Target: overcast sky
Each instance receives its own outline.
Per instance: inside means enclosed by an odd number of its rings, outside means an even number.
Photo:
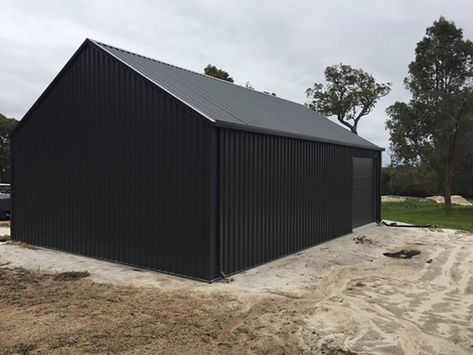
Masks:
[[[21,118],[87,36],[88,37],[157,59],[199,72],[209,63],[225,68],[240,85],[249,80],[257,90],[275,92],[279,96],[301,103],[306,102],[305,90],[315,82],[322,82],[324,67],[342,62],[369,72],[379,81],[392,83],[392,92],[379,102],[375,110],[360,122],[360,135],[387,149],[383,160],[388,161],[389,136],[385,128],[385,108],[397,100],[407,100],[409,96],[402,84],[409,62],[413,60],[415,44],[424,36],[426,30],[441,14],[464,29],[464,36],[473,40],[473,1],[402,0],[314,1],[216,1],[96,1],[0,1],[1,16],[0,47],[0,112],[10,117]]]

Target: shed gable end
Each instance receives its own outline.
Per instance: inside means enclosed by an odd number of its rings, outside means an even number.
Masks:
[[[210,222],[209,144],[214,133],[208,122],[186,106],[128,68],[92,43],[85,43],[27,114],[26,120],[13,138],[13,238],[30,243],[90,256],[114,260],[203,279],[215,279],[215,266],[210,264],[215,258],[215,249],[211,241]]]

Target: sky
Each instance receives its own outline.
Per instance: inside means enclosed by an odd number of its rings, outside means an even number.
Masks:
[[[383,155],[384,165],[389,162],[389,133],[385,130],[386,108],[396,101],[408,101],[410,97],[403,84],[410,63],[414,58],[414,49],[425,33],[426,28],[442,15],[463,29],[465,38],[473,39],[473,0],[400,0],[264,1],[250,0],[228,1],[221,0],[149,1],[100,1],[94,0],[72,1],[10,1],[0,0],[2,27],[0,34],[0,113],[20,120],[84,40],[90,38],[198,72],[210,63],[229,72],[238,84],[244,85],[248,80],[256,90],[274,92],[279,96],[300,103],[306,102],[305,90],[317,82],[324,82],[324,70],[327,66],[342,63],[367,71],[379,81],[392,83],[392,92],[379,101],[372,113],[359,122],[359,132],[361,136],[386,149]]]

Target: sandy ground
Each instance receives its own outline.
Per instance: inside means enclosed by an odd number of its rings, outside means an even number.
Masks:
[[[9,237],[10,233],[9,222],[2,221],[4,222],[0,222],[0,240],[2,240],[2,237]]]
[[[382,197],[382,202],[395,202],[393,203],[399,202],[403,202],[410,197],[404,196],[385,195],[383,196]],[[451,195],[452,203],[453,204],[465,206],[472,206],[473,204],[469,201],[459,195]],[[430,200],[436,202],[443,205],[445,200],[443,196],[430,196],[425,199]]]
[[[82,352],[105,353],[232,353],[417,354],[473,354],[473,235],[451,230],[435,230],[373,226],[355,233],[242,273],[225,282],[206,284],[158,273],[43,249],[30,249],[7,243],[0,244],[0,353],[73,353]],[[406,260],[384,257],[383,252],[395,252],[401,249],[421,251],[419,255]],[[89,271],[90,277],[68,281],[60,273],[74,271]]]
[[[461,196],[459,195],[453,195],[451,196],[452,204],[462,205],[465,206],[469,206],[473,205],[473,204]],[[438,203],[443,204],[445,203],[445,198],[442,196],[432,196],[427,198],[427,199],[434,201]]]
[[[397,196],[389,195],[385,195],[383,196],[382,197],[382,202],[402,202],[406,201],[407,197],[405,196]]]

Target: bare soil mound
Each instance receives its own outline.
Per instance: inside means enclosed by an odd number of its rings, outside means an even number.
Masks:
[[[452,204],[467,206],[469,206],[473,205],[473,204],[461,196],[459,195],[453,195],[451,196]],[[443,196],[430,196],[432,197],[427,197],[427,199],[434,201],[438,203],[443,204],[445,203],[445,200]]]
[[[299,327],[294,320],[281,320],[279,315],[286,312],[280,299],[276,297],[257,299],[247,304],[227,295],[215,294],[207,295],[197,292],[182,292],[123,287],[95,283],[88,278],[74,278],[75,282],[62,282],[79,273],[46,274],[42,274],[21,269],[0,269],[0,330],[0,354],[75,354],[79,353],[172,354],[214,354],[218,353],[251,354],[265,353],[270,354],[301,353],[302,349],[296,334]]]
[[[382,196],[382,202],[402,202],[406,201],[407,197],[403,196],[399,196],[385,195],[386,196]]]
[[[90,273],[86,271],[69,271],[67,272],[62,272],[55,275],[54,276],[54,280],[59,281],[73,281],[81,279],[90,276]]]

